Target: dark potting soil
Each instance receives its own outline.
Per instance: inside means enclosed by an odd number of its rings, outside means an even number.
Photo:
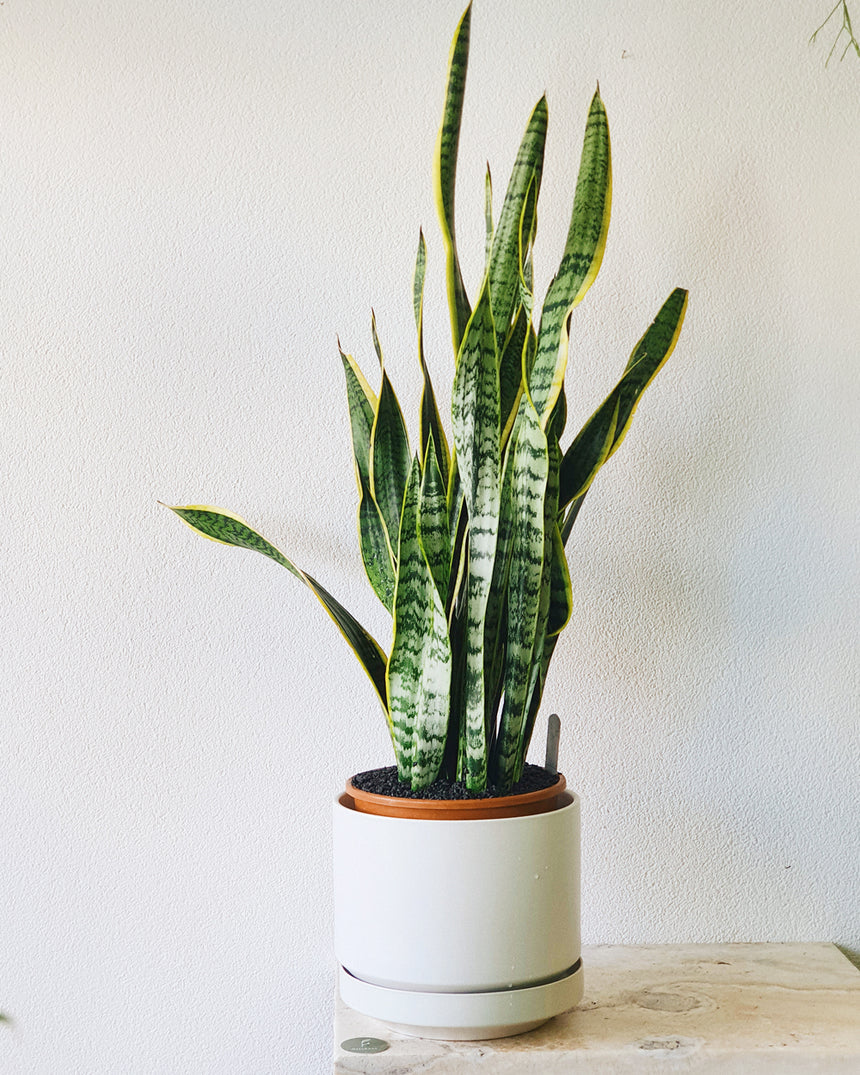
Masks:
[[[524,767],[522,779],[507,791],[490,785],[485,791],[473,792],[467,789],[464,782],[439,779],[429,786],[413,791],[409,785],[398,780],[396,765],[363,772],[352,777],[353,786],[362,791],[399,798],[440,800],[461,799],[484,799],[538,791],[556,784],[558,776],[541,767],[527,763]]]

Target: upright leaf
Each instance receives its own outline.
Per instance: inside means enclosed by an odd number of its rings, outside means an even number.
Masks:
[[[423,232],[419,232],[419,244],[413,283],[413,300],[418,339],[418,351],[423,379],[423,384],[420,408],[420,438],[422,459],[425,455],[428,443],[432,440],[440,473],[447,488],[450,468],[450,453],[446,436],[441,421],[428,367],[425,358],[423,338],[423,305],[424,281],[426,266],[426,249]]]
[[[381,515],[370,489],[370,448],[373,423],[378,401],[352,356],[345,353],[339,348],[346,379],[356,478],[360,497],[358,511],[359,544],[365,570],[374,591],[387,609],[391,612],[394,586],[394,565],[392,551]]]
[[[198,505],[171,508],[187,525],[200,534],[216,542],[257,551],[285,567],[313,592],[337,626],[355,653],[370,679],[387,715],[388,708],[385,678],[386,658],[380,646],[343,606],[337,601],[311,576],[301,570],[265,539],[249,527],[245,521],[233,514],[214,507]]]
[[[485,184],[485,273],[489,268],[494,235],[493,208],[493,199],[492,180],[490,167],[488,162],[486,171]]]
[[[543,96],[533,110],[519,148],[505,197],[493,243],[489,271],[491,301],[495,325],[500,333],[505,333],[514,316],[519,296],[519,284],[521,273],[520,250],[520,225],[526,203],[531,200],[531,217],[533,218],[542,175],[547,126],[547,100]],[[525,236],[530,239],[531,226]]]
[[[358,514],[359,544],[365,571],[375,593],[388,611],[392,611],[395,581],[395,569],[394,558],[379,509],[371,493],[368,481],[359,473],[360,495]]]
[[[549,288],[542,312],[536,357],[530,380],[530,389],[535,407],[545,428],[561,388],[566,367],[569,336],[569,318],[573,309],[581,300],[596,276],[603,256],[609,220],[611,197],[611,166],[608,124],[602,101],[596,91],[589,111],[570,227],[560,267]]]
[[[420,543],[442,602],[446,602],[448,592],[451,562],[451,549],[445,485],[438,467],[432,436],[425,452],[418,516],[418,532]]]
[[[394,605],[394,638],[387,670],[388,695],[399,778],[410,781],[413,788],[424,787],[435,779],[442,764],[448,720],[451,671],[451,653],[444,607],[435,585],[419,539],[420,465],[416,456],[411,468],[404,499],[398,559],[398,571]]]
[[[458,148],[468,61],[471,8],[471,2],[463,14],[455,33],[450,52],[445,104],[437,141],[434,177],[436,198],[446,255],[446,275],[454,352],[458,351],[471,311],[462,277],[457,250],[455,232],[455,188]]]
[[[467,328],[458,359],[452,394],[453,432],[458,464],[469,521],[468,554],[468,616],[466,646],[465,719],[466,733],[465,766],[467,787],[481,790],[486,784],[487,773],[483,647],[485,615],[493,571],[500,506],[500,430],[498,360],[487,279]]]
[[[347,394],[354,458],[359,473],[368,481],[370,472],[370,451],[371,433],[378,400],[353,357],[343,351],[338,341],[338,347],[346,379]]]
[[[504,680],[504,700],[494,761],[494,781],[502,787],[508,787],[514,782],[521,734],[525,718],[532,659],[539,616],[544,559],[544,504],[549,468],[549,456],[546,436],[528,394],[523,394],[513,442],[513,523],[510,574],[508,589],[507,646]]]
[[[371,435],[370,470],[370,489],[384,523],[390,547],[395,550],[398,546],[400,519],[405,489],[410,467],[410,456],[406,429],[401,410],[387,374],[383,371],[379,401]]]

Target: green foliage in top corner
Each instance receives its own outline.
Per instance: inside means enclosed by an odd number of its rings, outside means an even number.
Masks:
[[[341,352],[351,426],[361,555],[372,588],[393,619],[393,640],[388,654],[326,590],[236,516],[204,505],[172,509],[193,528],[211,539],[260,551],[288,569],[314,593],[350,644],[373,684],[387,719],[400,778],[417,790],[444,774],[480,791],[490,782],[505,789],[519,780],[558,636],[571,617],[572,599],[565,544],[592,480],[625,436],[640,398],[674,348],[686,308],[687,292],[674,290],[636,346],[615,388],[563,450],[566,417],[564,384],[572,313],[596,277],[603,255],[610,215],[611,169],[607,116],[598,91],[589,108],[569,230],[562,258],[536,319],[532,261],[547,125],[547,102],[541,97],[528,120],[495,229],[488,178],[486,270],[471,301],[460,271],[454,220],[456,164],[467,67],[471,8],[467,8],[454,35],[433,176],[443,241],[455,368],[448,435],[438,408],[423,345],[423,292],[427,252],[420,234],[412,291],[417,333],[417,356],[423,383],[417,441],[410,446],[405,420],[383,363],[379,391],[374,391],[351,355]],[[382,362],[375,322],[372,339]]]

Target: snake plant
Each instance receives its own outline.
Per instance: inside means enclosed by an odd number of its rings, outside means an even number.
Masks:
[[[572,595],[564,545],[596,473],[621,444],[639,400],[676,344],[687,302],[686,290],[674,290],[634,349],[618,383],[564,450],[560,445],[566,421],[565,384],[571,314],[595,279],[602,260],[610,215],[611,173],[608,120],[598,89],[589,108],[570,225],[561,262],[536,319],[532,261],[547,125],[547,102],[541,97],[528,120],[499,216],[494,227],[489,170],[486,185],[486,251],[484,276],[471,302],[460,269],[455,232],[454,191],[469,42],[471,4],[460,20],[451,46],[445,103],[435,156],[434,181],[444,247],[454,363],[449,439],[437,406],[423,341],[423,293],[427,254],[421,233],[412,288],[422,392],[417,442],[411,447],[401,409],[385,367],[375,321],[371,333],[381,368],[379,392],[373,389],[352,356],[342,351],[358,497],[358,533],[362,561],[374,592],[393,618],[393,638],[388,653],[325,588],[233,513],[196,504],[172,509],[197,532],[216,541],[259,551],[286,568],[315,594],[355,653],[373,685],[387,720],[400,779],[418,790],[441,776],[462,780],[470,790],[509,789],[520,778],[555,645],[572,612]]]

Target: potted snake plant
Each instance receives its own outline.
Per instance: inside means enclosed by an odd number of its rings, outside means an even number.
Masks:
[[[642,394],[674,349],[688,296],[675,289],[634,349],[616,386],[564,449],[565,381],[571,315],[597,275],[604,252],[610,213],[611,171],[607,116],[598,90],[590,104],[569,231],[561,262],[537,317],[532,259],[547,126],[547,102],[541,97],[528,120],[498,220],[494,226],[489,170],[486,183],[486,253],[483,280],[470,301],[461,273],[454,226],[455,177],[469,44],[471,4],[458,24],[451,48],[445,102],[433,169],[444,251],[454,367],[449,436],[435,397],[423,341],[424,237],[420,234],[412,291],[422,392],[417,438],[413,445],[385,364],[374,321],[371,332],[382,373],[375,391],[352,356],[342,351],[358,495],[359,549],[371,587],[392,617],[392,642],[387,652],[326,589],[234,513],[196,504],[171,509],[197,532],[213,540],[261,552],[288,570],[316,596],[349,644],[371,682],[390,732],[395,765],[352,777],[335,804],[335,936],[342,995],[351,1006],[415,1033],[450,1038],[496,1037],[530,1028],[577,1003],[582,992],[579,928],[579,802],[558,773],[525,763],[552,656],[573,608],[565,545],[596,473],[621,444]]]

